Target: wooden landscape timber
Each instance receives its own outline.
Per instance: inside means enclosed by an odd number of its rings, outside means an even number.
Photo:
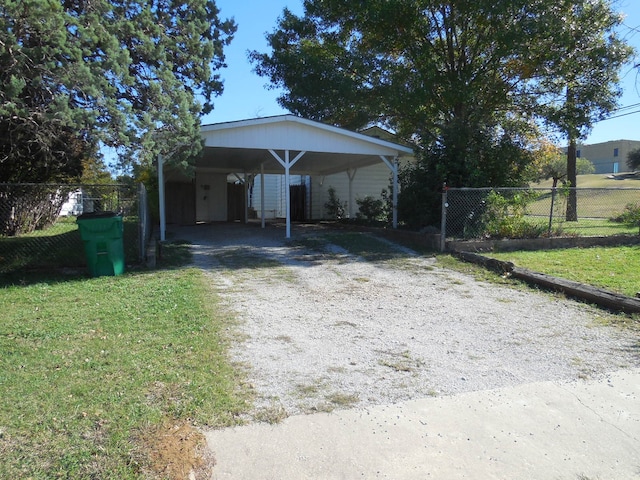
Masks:
[[[544,288],[563,292],[569,296],[613,310],[628,313],[640,313],[640,300],[610,291],[577,282],[532,271],[516,266],[512,263],[490,258],[475,253],[462,251],[453,251],[454,255],[462,260],[480,265],[497,272]]]

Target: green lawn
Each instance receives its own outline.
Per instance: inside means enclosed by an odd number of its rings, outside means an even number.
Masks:
[[[82,268],[86,266],[84,247],[76,222],[76,217],[60,217],[55,224],[45,229],[13,237],[6,237],[0,236],[0,274],[18,272],[25,269],[42,271],[65,267]],[[125,217],[123,224],[123,241],[125,260],[127,264],[136,263],[139,255],[138,240],[138,225],[136,217]]]
[[[226,355],[228,333],[233,321],[221,309],[202,272],[196,269],[175,268],[149,272],[127,273],[123,276],[94,278],[49,276],[15,278],[17,284],[0,287],[0,392],[0,478],[141,478],[150,460],[146,457],[145,433],[169,424],[211,425],[216,426],[234,424],[245,407],[246,396],[237,389],[240,382]]]
[[[492,252],[486,255],[500,260],[513,262],[517,266],[539,272],[595,286],[633,297],[640,289],[640,246],[622,247],[603,247],[579,248],[539,251],[523,251],[503,253]]]
[[[577,188],[640,188],[640,175],[631,176],[621,175],[614,177],[608,174],[590,174],[586,175],[577,175]],[[552,187],[552,180],[548,179],[534,185],[535,187],[548,188]]]

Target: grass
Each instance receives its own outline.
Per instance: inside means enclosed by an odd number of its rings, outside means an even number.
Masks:
[[[593,219],[583,218],[575,222],[565,222],[560,223],[563,234],[585,236],[601,236],[624,235],[639,235],[639,226],[630,226],[622,223],[610,221],[605,219]]]
[[[499,260],[510,261],[520,267],[555,276],[595,286],[633,297],[640,289],[640,285],[637,280],[640,267],[640,247],[636,246],[629,247],[621,246],[619,247],[605,247],[575,248],[532,252],[524,251],[501,253],[494,252],[488,255]]]
[[[619,175],[613,178],[607,174],[588,174],[586,175],[578,175],[577,180],[577,186],[580,188],[640,188],[640,175],[635,175],[635,177],[624,175]],[[547,179],[533,186],[547,189],[552,187],[552,179]]]
[[[343,233],[332,233],[325,236],[330,243],[337,245],[347,250],[352,254],[356,255],[368,261],[382,261],[394,259],[405,255],[398,252],[396,247],[374,236],[358,232],[347,232]]]
[[[414,372],[416,368],[420,368],[424,366],[424,362],[420,359],[416,359],[412,358],[409,351],[405,351],[401,353],[383,352],[387,357],[378,361],[379,365],[387,367],[397,372]]]
[[[0,273],[12,273],[26,269],[44,271],[59,267],[82,268],[86,266],[84,247],[76,222],[76,217],[60,217],[55,224],[45,229],[14,237],[0,237]],[[123,220],[123,242],[125,259],[128,263],[137,261],[138,256],[138,230],[137,219],[129,217]]]
[[[208,287],[203,273],[196,269],[175,268],[151,272],[136,272],[117,277],[84,278],[75,276],[25,275],[0,289],[0,387],[3,397],[0,407],[0,478],[142,478],[147,464],[144,433],[168,422],[218,426],[234,424],[245,407],[245,394],[238,389],[239,382],[226,357],[227,340],[226,333],[233,323],[218,306],[218,300]],[[175,249],[184,253],[184,246],[177,245]]]

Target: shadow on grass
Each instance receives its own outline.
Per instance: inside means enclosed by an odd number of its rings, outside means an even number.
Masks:
[[[87,260],[85,254],[85,246],[75,221],[67,219],[63,219],[48,229],[13,237],[0,237],[0,285],[23,283],[33,283],[29,278],[39,279],[44,277],[63,279],[71,277],[80,277],[86,272]],[[123,243],[125,260],[134,265],[138,258],[138,232],[137,221],[128,219],[123,222]]]
[[[38,260],[44,253],[28,256],[31,262],[26,262],[21,266],[0,274],[0,288],[12,286],[26,286],[45,283],[52,284],[85,280],[91,278],[87,268],[84,247],[77,231],[61,235],[72,237],[76,236],[77,244],[58,235],[53,242],[59,248],[54,248],[56,255],[45,260]],[[172,269],[183,268],[191,262],[190,242],[179,240],[162,246],[162,253],[155,270],[150,270],[138,264],[130,263],[125,270],[125,275],[129,273],[143,274],[147,273],[151,274],[158,269]],[[125,246],[125,258],[137,258],[137,247],[134,252]],[[69,252],[67,256],[58,245],[68,245]]]
[[[157,263],[157,268],[162,269],[172,269],[181,268],[188,265],[192,262],[191,242],[185,240],[180,239],[161,243],[159,247]]]

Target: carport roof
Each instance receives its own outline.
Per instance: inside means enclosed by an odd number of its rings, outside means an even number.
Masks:
[[[384,140],[288,114],[286,115],[206,125],[201,127],[201,133],[205,143],[203,154],[196,164],[198,170],[226,173],[238,172],[259,173],[262,165],[265,173],[283,174],[283,167],[276,159],[270,150],[282,158],[285,151],[296,153],[305,152],[291,167],[290,174],[319,175],[327,175],[380,163],[383,157],[389,160],[399,157],[412,156],[413,152],[411,148]]]

